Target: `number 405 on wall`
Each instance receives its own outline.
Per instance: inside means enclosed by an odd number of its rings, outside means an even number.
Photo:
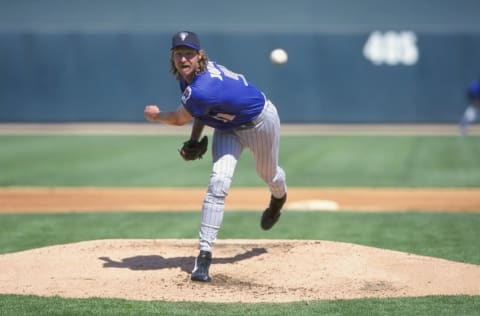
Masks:
[[[419,58],[419,51],[417,45],[417,38],[414,32],[408,31],[394,32],[396,31],[388,31],[383,33],[379,31],[373,31],[370,35],[365,44],[363,50],[363,55],[375,65],[387,65],[391,66],[398,65],[402,65],[411,66],[416,64]]]

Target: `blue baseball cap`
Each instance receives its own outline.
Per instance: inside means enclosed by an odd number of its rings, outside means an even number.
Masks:
[[[200,50],[201,49],[200,44],[200,42],[197,35],[193,32],[187,31],[183,31],[176,33],[172,38],[172,45],[171,49],[173,50],[175,48],[180,46],[184,46],[192,48],[196,50]]]

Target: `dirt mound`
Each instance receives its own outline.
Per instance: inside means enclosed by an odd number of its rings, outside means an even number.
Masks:
[[[480,266],[339,242],[286,240],[221,240],[216,244],[211,272],[213,282],[205,284],[190,281],[190,274],[197,251],[197,240],[99,240],[47,247],[15,253],[0,255],[0,293],[88,298],[86,297],[102,297],[144,300],[221,302],[283,302],[328,299],[375,297],[396,297],[438,295],[480,295]]]

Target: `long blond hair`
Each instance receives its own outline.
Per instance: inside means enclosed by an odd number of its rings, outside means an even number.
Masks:
[[[209,59],[206,53],[203,49],[202,49],[197,52],[200,56],[199,64],[199,68],[196,73],[196,74],[202,72],[206,70],[208,65]],[[180,80],[181,76],[175,66],[173,54],[174,54],[174,50],[172,50],[171,53],[170,59],[171,67],[170,71],[172,75],[177,79],[175,80]]]

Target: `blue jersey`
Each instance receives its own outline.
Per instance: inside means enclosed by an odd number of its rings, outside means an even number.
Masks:
[[[474,80],[469,84],[468,91],[468,95],[472,98],[476,98],[474,99],[480,100],[480,80]]]
[[[227,130],[239,127],[244,124],[252,121],[262,112],[265,102],[265,97],[261,91],[245,79],[243,75],[235,73],[222,66],[213,62],[209,62],[206,71],[197,74],[190,86],[182,78],[180,81],[180,86],[182,93],[182,104],[191,115],[202,122],[206,125],[222,130]]]

